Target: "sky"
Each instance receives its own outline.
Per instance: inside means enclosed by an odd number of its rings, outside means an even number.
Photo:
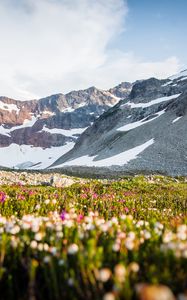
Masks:
[[[66,93],[72,90],[84,89],[93,86],[102,89],[108,89],[124,81],[134,81],[138,79],[145,79],[150,77],[165,78],[187,68],[187,57],[186,53],[187,43],[187,20],[186,16],[187,6],[187,0],[72,0],[0,0],[0,95],[22,100],[36,99],[58,93]]]

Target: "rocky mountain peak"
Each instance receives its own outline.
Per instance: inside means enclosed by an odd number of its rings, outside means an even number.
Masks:
[[[117,97],[122,98],[122,99],[127,97],[127,94],[128,96],[132,88],[133,84],[129,82],[123,82],[121,83],[115,87],[110,89],[109,88],[109,92]]]
[[[72,148],[77,139],[84,130],[88,127],[104,112],[112,106],[116,104],[120,99],[108,91],[100,90],[95,87],[91,87],[85,90],[73,91],[66,94],[59,93],[38,100],[26,101],[20,101],[3,97],[0,98],[0,165],[9,167],[18,166],[16,167],[42,168],[46,167],[65,151],[66,152]],[[10,153],[12,161],[7,160],[7,156],[3,153]]]
[[[152,78],[135,82],[129,95],[123,100],[100,116],[79,138],[75,144],[74,148],[57,160],[51,167],[61,169],[78,174],[99,174],[104,176],[109,173],[113,174],[125,174],[141,172],[148,173],[162,173],[172,175],[187,175],[187,159],[186,155],[187,147],[187,75],[184,71],[176,75],[171,78],[162,80]]]

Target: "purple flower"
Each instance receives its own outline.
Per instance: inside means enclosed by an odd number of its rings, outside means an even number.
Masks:
[[[64,221],[66,217],[66,212],[67,211],[63,210],[60,215],[61,220]]]

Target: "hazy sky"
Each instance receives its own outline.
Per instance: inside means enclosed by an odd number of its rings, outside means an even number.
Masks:
[[[60,92],[65,93],[73,89],[83,89],[94,85],[99,88],[104,89],[114,86],[123,81],[133,81],[153,76],[163,78],[181,70],[187,68],[187,57],[186,53],[187,41],[187,36],[186,32],[187,24],[186,14],[187,10],[187,0],[181,0],[65,0],[0,0],[0,94],[18,99],[29,99],[42,97]]]

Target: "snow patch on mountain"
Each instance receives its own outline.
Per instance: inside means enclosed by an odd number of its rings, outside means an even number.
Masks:
[[[37,120],[38,119],[34,116],[32,116],[31,120],[27,119],[25,119],[22,125],[14,126],[10,128],[5,128],[2,124],[0,127],[0,134],[8,136],[10,136],[10,133],[15,130],[24,128],[28,127],[32,127],[35,123]]]
[[[63,164],[53,167],[54,168],[58,168],[68,166],[87,166],[104,167],[116,165],[120,165],[121,166],[127,164],[128,162],[137,158],[139,154],[154,143],[154,139],[151,139],[146,142],[140,145],[125,151],[113,156],[100,160],[94,160],[98,157],[96,156],[91,156],[93,157],[86,155],[67,162]]]
[[[174,99],[180,96],[180,93],[175,95],[163,97],[155,99],[147,103],[136,103],[130,102],[130,101],[120,106],[121,108],[127,105],[131,107],[132,108],[146,108],[151,106],[157,104],[167,101]]]
[[[16,111],[16,114],[19,114],[20,109],[16,106],[18,105],[5,103],[1,101],[0,102],[0,109],[5,110],[10,112],[15,111]]]
[[[156,112],[156,116],[152,118],[147,120],[148,117],[142,119],[142,120],[130,123],[127,124],[117,129],[119,131],[128,131],[132,129],[136,128],[145,124],[151,122],[159,117],[165,113],[165,110],[163,110],[161,111],[157,113]]]
[[[66,144],[66,145],[58,147],[44,148],[46,149],[39,147],[34,147],[30,145],[18,145],[13,143],[7,147],[0,148],[0,164],[2,167],[17,168],[17,169],[22,168],[43,169],[48,167],[50,165],[60,156],[73,148],[74,144],[73,142],[70,142]]]
[[[182,116],[178,117],[171,122],[174,123],[178,121],[178,120],[182,118]]]
[[[75,135],[79,135],[84,132],[87,128],[88,127],[82,128],[76,128],[65,130],[66,129],[55,128],[51,128],[51,129],[46,127],[46,125],[44,125],[42,131],[48,132],[52,134],[61,134],[67,137],[73,137]]]

